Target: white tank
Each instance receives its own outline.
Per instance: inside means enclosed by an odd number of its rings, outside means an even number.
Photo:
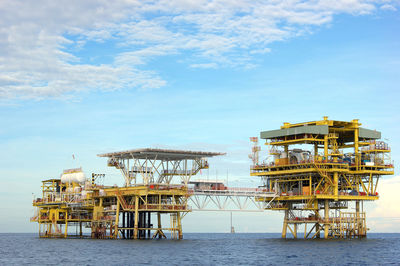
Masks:
[[[75,172],[75,177],[76,181],[74,182],[79,183],[84,183],[86,179],[86,177],[84,173],[82,172],[77,172],[76,174]]]
[[[74,182],[76,183],[80,183],[80,184],[85,182],[86,178],[84,173],[82,172],[77,172],[73,173],[65,173],[61,175],[61,182],[64,183],[70,183]]]
[[[280,158],[287,158],[287,153],[286,152],[282,152],[280,155]]]
[[[61,177],[61,182],[64,183],[68,183],[70,179],[70,174],[68,173],[64,174],[62,174]]]

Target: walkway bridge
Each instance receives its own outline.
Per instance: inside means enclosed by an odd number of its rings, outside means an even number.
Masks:
[[[267,208],[269,203],[256,201],[257,197],[269,197],[274,198],[278,195],[274,192],[269,192],[265,189],[257,188],[244,188],[226,187],[222,190],[204,189],[190,189],[189,192],[190,196],[189,201],[192,205],[192,211],[230,211],[253,212],[263,212]]]

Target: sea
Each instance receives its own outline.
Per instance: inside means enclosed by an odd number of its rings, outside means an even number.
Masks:
[[[400,234],[389,234],[369,233],[366,239],[325,240],[281,239],[280,234],[274,233],[184,233],[184,240],[170,240],[166,239],[148,240],[104,240],[82,239],[40,239],[37,234],[5,234],[0,234],[0,265],[400,265]]]

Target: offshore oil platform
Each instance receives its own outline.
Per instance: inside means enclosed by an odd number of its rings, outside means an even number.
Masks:
[[[202,169],[209,169],[207,158],[224,155],[226,153],[155,149],[139,149],[101,154],[97,156],[108,158],[107,165],[120,170],[124,179],[124,186],[105,186],[96,181],[105,175],[92,173],[91,179],[87,179],[81,168],[64,170],[60,177],[42,181],[42,197],[32,200],[37,213],[30,220],[39,224],[39,237],[48,238],[88,237],[102,239],[129,239],[166,238],[165,232],[169,231],[172,239],[182,239],[182,218],[192,210],[203,211],[213,210],[222,211],[232,211],[232,207],[238,211],[255,211],[276,210],[284,211],[282,238],[286,237],[289,230],[296,239],[299,225],[304,224],[304,238],[320,238],[322,231],[325,238],[361,238],[366,236],[367,229],[363,201],[370,201],[380,199],[377,190],[378,181],[381,175],[390,175],[394,173],[388,145],[380,140],[381,135],[378,131],[361,128],[357,119],[349,122],[329,120],[325,116],[323,120],[294,124],[284,123],[281,129],[261,132],[260,138],[265,140],[269,148],[267,159],[260,162],[260,148],[257,137],[250,138],[254,145],[250,157],[253,162],[250,168],[250,175],[260,177],[263,184],[256,188],[232,188],[225,186],[224,182],[217,180],[190,180]],[[163,226],[162,217],[167,217],[169,225]],[[304,144],[312,147],[312,151],[303,148]],[[354,204],[355,212],[346,211]],[[83,232],[90,231],[90,236]]]
[[[326,116],[322,121],[316,121],[294,124],[284,123],[279,130],[262,131],[259,138],[266,140],[272,160],[261,163],[255,160],[250,169],[250,175],[262,178],[264,187],[276,194],[268,197],[257,197],[257,201],[265,202],[265,209],[284,211],[282,237],[286,238],[288,229],[296,239],[299,225],[304,224],[304,238],[320,238],[320,233],[324,232],[324,238],[363,238],[367,235],[366,218],[362,202],[379,200],[377,189],[379,178],[383,175],[394,175],[393,164],[390,157],[390,148],[385,142],[377,140],[381,138],[381,132],[362,128],[358,120],[348,122],[329,120]],[[257,146],[258,138],[253,138],[253,158],[258,158],[259,146]],[[354,205],[355,212],[346,211]],[[303,148],[303,146],[311,147],[311,151]]]
[[[32,205],[38,208],[37,214],[30,220],[39,222],[39,237],[83,237],[83,227],[89,228],[91,232],[91,238],[130,239],[157,238],[166,238],[165,231],[170,231],[173,239],[182,238],[182,217],[191,210],[187,203],[189,193],[187,185],[191,177],[201,170],[209,167],[206,158],[224,154],[220,153],[156,149],[138,149],[97,155],[108,158],[107,164],[120,170],[125,180],[125,185],[121,187],[113,186],[103,186],[96,183],[96,179],[103,175],[92,173],[92,179],[88,182],[80,168],[65,170],[59,179],[50,179],[42,181],[42,198],[37,198]],[[170,226],[163,227],[161,217],[166,215],[170,218]],[[178,177],[180,182],[176,184],[172,184],[173,177]],[[71,227],[75,227],[75,232],[71,234]],[[153,223],[155,217],[157,223]]]

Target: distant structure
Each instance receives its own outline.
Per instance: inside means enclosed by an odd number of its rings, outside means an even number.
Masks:
[[[387,143],[380,141],[381,133],[377,131],[363,128],[357,119],[349,122],[330,120],[325,116],[323,120],[294,124],[284,123],[279,130],[262,131],[259,138],[266,140],[270,148],[269,155],[273,156],[273,160],[260,163],[254,163],[251,167],[251,176],[262,177],[263,187],[273,194],[266,197],[256,195],[256,201],[265,203],[265,209],[284,211],[282,238],[286,237],[289,230],[296,239],[299,225],[304,224],[304,238],[320,238],[320,232],[326,238],[361,238],[367,235],[366,217],[363,208],[363,201],[371,201],[380,199],[377,190],[378,182],[381,176],[394,174],[394,167],[390,157],[390,148]],[[355,212],[349,212],[350,204],[354,204]],[[258,161],[258,155],[252,155],[253,162]],[[259,151],[254,144],[253,154]],[[304,150],[304,146],[312,148]],[[252,139],[253,144],[258,142]]]
[[[231,233],[235,233],[235,230],[233,224],[233,220],[232,216],[233,216],[232,212],[230,212],[231,224]]]
[[[39,223],[39,236],[46,238],[63,237],[83,237],[83,226],[91,231],[91,238],[127,239],[160,238],[166,238],[165,231],[170,231],[173,239],[182,239],[182,217],[192,210],[187,203],[190,196],[187,185],[191,177],[195,175],[202,169],[209,168],[206,158],[225,154],[224,153],[155,149],[138,149],[125,151],[102,154],[97,156],[108,158],[108,166],[120,169],[126,184],[122,187],[96,185],[96,179],[105,175],[93,173],[91,181],[87,180],[81,168],[65,170],[60,178],[44,180],[42,184],[42,198],[35,199],[33,203],[37,210],[35,216],[30,220]],[[169,215],[170,226],[162,226],[161,216]],[[156,223],[152,223],[155,218]]]

